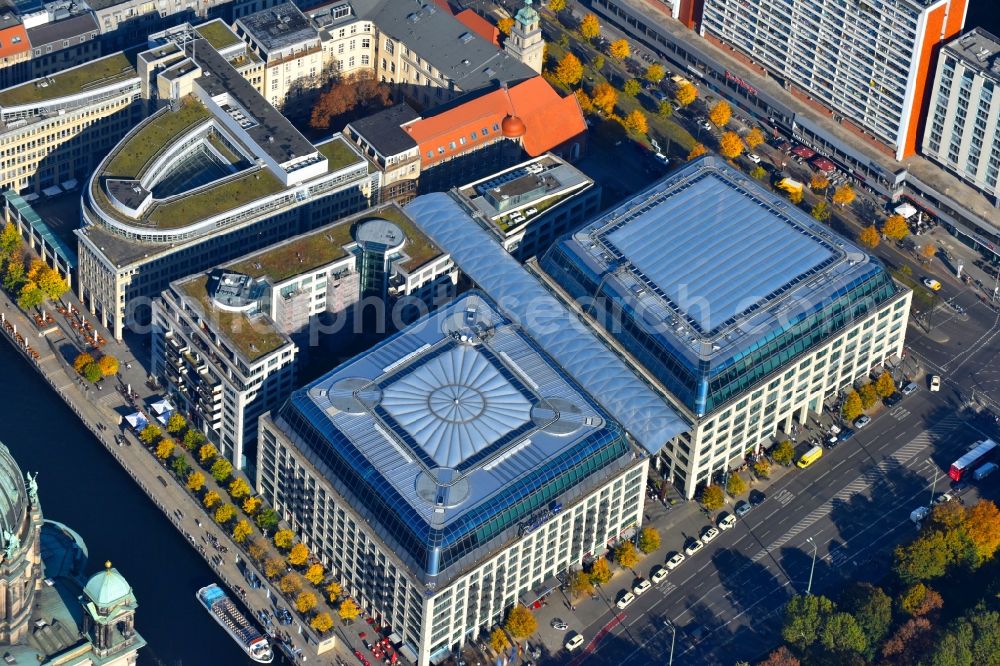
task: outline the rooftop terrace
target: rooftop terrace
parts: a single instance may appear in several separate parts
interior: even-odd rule
[[[241,42],[240,38],[220,19],[217,19],[200,25],[195,28],[199,35],[211,44],[215,49],[220,50]]]
[[[68,69],[56,74],[9,88],[0,91],[0,106],[6,107],[45,102],[70,95],[78,94],[138,76],[129,57],[119,51],[119,53]]]
[[[155,155],[161,152],[173,139],[199,123],[211,119],[212,115],[201,102],[192,97],[186,97],[181,103],[177,111],[168,110],[149,120],[138,132],[116,147],[112,158],[105,168],[105,176],[117,178],[138,178]]]
[[[356,151],[341,137],[337,137],[329,141],[318,146],[317,147],[320,153],[328,159],[328,171],[332,172],[357,163],[364,162],[364,158],[358,155]]]
[[[148,223],[162,229],[173,229],[183,227],[216,215],[229,211],[256,200],[282,191],[286,187],[267,169],[254,169],[238,177],[217,184],[190,195],[185,195],[164,203],[156,204],[147,215]]]
[[[228,269],[257,278],[267,277],[275,284],[297,275],[303,274],[347,256],[349,252],[343,248],[356,242],[352,233],[357,225],[368,220],[380,218],[395,222],[403,231],[407,240],[403,251],[412,257],[403,266],[411,271],[443,253],[429,240],[403,211],[393,203],[379,208],[371,209],[335,222],[243,258],[226,266]]]
[[[202,274],[177,283],[183,294],[193,300],[203,316],[214,323],[214,327],[219,334],[224,336],[242,354],[249,360],[253,361],[276,350],[288,342],[287,338],[279,332],[269,318],[262,316],[248,316],[243,313],[226,312],[215,307],[208,292],[209,275]]]

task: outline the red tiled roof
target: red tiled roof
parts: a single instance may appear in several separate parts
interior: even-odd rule
[[[516,116],[523,121],[526,129],[521,141],[526,153],[533,157],[550,150],[586,131],[586,123],[575,96],[562,97],[539,75],[507,89],[496,90],[430,117],[414,121],[402,128],[419,144],[422,164],[426,167],[439,161],[474,150],[477,145],[501,139],[501,124],[506,115]]]
[[[499,31],[497,27],[471,9],[467,9],[458,13],[455,18],[473,32],[477,34],[495,46],[499,46]]]
[[[19,24],[2,30],[0,30],[0,58],[5,58],[29,51],[31,47],[23,24]],[[18,42],[14,44],[14,38],[19,38]]]

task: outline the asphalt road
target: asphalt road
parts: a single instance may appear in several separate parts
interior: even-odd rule
[[[609,611],[581,632],[587,637],[602,636],[592,652],[573,656],[572,666],[625,665],[668,662],[672,635],[664,620],[671,620],[677,628],[673,660],[678,664],[730,664],[737,660],[759,658],[777,643],[783,605],[791,595],[807,591],[813,551],[809,538],[817,545],[813,592],[835,595],[847,579],[878,580],[889,568],[893,546],[914,532],[909,512],[948,488],[947,468],[973,441],[998,432],[990,413],[974,414],[964,408],[975,385],[978,397],[1000,398],[1000,371],[991,367],[1000,347],[1000,317],[974,294],[954,281],[946,284],[941,294],[966,308],[967,316],[945,308],[936,315],[932,338],[915,324],[910,327],[907,345],[926,371],[943,375],[942,391],[931,394],[923,381],[919,391],[892,408],[883,409],[870,425],[825,455],[809,469],[788,474],[767,489],[767,500],[697,554],[687,559],[657,588],[637,598],[620,619],[612,600],[617,589],[605,591]],[[674,550],[682,550],[684,534],[665,534],[664,541]],[[947,335],[946,344],[935,341]]]

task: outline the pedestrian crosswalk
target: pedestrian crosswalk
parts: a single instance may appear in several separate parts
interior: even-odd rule
[[[931,444],[937,438],[952,431],[961,424],[961,419],[954,414],[944,418],[919,434],[891,455],[866,471],[812,511],[784,534],[752,557],[751,562],[757,562],[783,546],[831,512],[834,507],[849,502],[853,496],[866,491],[876,484],[885,480],[889,471],[903,466]]]

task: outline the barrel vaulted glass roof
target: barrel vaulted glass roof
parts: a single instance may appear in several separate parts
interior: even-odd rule
[[[549,292],[536,277],[528,272],[469,216],[473,214],[447,193],[436,193],[419,196],[407,205],[406,211],[416,223],[437,245],[450,254],[461,271],[468,276],[500,306],[505,315],[518,322],[528,334],[616,420],[623,425],[636,442],[652,454],[658,452],[667,441],[690,428],[689,422],[672,407],[666,398],[644,381],[564,304]]]

